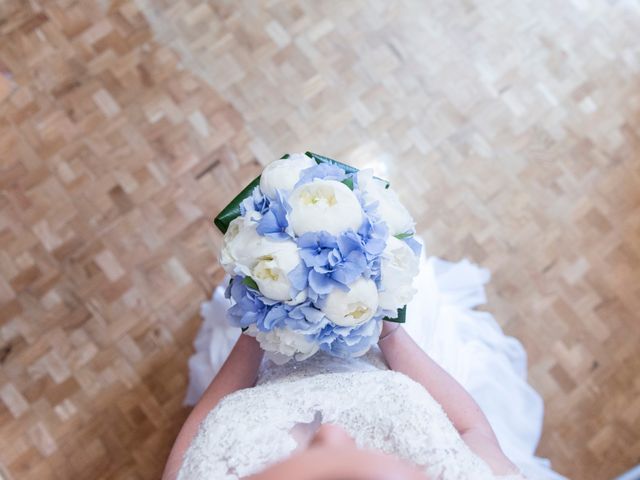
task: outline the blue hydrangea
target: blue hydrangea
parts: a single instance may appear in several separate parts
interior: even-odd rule
[[[260,189],[257,185],[253,190],[250,196],[246,198],[240,203],[240,207],[241,215],[244,216],[250,212],[256,212],[262,215],[269,210],[270,205],[270,201],[268,197],[262,194]]]
[[[320,345],[320,349],[326,352],[339,357],[346,358],[354,357],[364,354],[373,345],[377,342],[381,326],[380,327],[381,318],[375,318],[365,323],[354,327],[342,327],[328,326],[319,334],[315,336]]]
[[[271,300],[261,295],[259,291],[248,285],[245,277],[235,276],[230,282],[224,296],[233,300],[234,305],[229,308],[227,313],[231,323],[235,326],[246,328],[254,324],[260,331],[269,331],[275,328],[288,328],[309,334],[317,334],[328,322],[326,318],[321,311],[314,307],[312,302],[308,300],[296,305],[292,305]]]
[[[268,211],[264,212],[258,223],[257,232],[261,235],[278,239],[286,239],[290,237],[286,230],[288,226],[287,214],[290,210],[289,205],[283,197],[281,192],[279,190],[275,199],[271,200]]]
[[[263,325],[264,320],[271,306],[275,303],[261,295],[259,291],[249,287],[245,284],[242,276],[236,276],[230,282],[225,292],[226,297],[232,299],[234,303],[227,311],[227,315],[231,324],[238,327],[246,328],[253,324],[259,325]]]
[[[328,294],[334,288],[348,290],[348,286],[365,272],[367,268],[367,261],[362,240],[355,232],[345,232],[336,238],[328,233],[323,231],[305,233],[298,238],[298,246],[302,262],[290,275],[290,279],[297,292],[309,288],[310,297],[316,299],[320,296]]]
[[[299,180],[295,187],[311,182],[316,179],[329,180],[333,180],[341,182],[347,178],[347,175],[343,169],[335,165],[323,163],[313,167],[303,170]]]
[[[268,331],[274,328],[286,328],[310,335],[317,334],[328,322],[326,318],[320,310],[316,309],[310,301],[295,305],[290,305],[282,303],[272,306],[266,315],[262,324],[257,327],[264,331]]]

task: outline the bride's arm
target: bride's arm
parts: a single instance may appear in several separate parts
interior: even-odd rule
[[[223,366],[192,411],[182,427],[169,456],[163,475],[163,480],[171,480],[175,479],[182,463],[184,453],[194,437],[201,422],[206,416],[224,396],[241,389],[254,386],[257,378],[257,372],[263,356],[263,352],[255,338],[245,335],[241,335]]]
[[[474,453],[486,461],[497,475],[513,473],[518,470],[502,452],[494,433],[486,418],[478,406],[464,388],[429,357],[401,327],[385,322],[379,344],[389,367],[393,370],[403,373],[423,386],[442,407],[461,436]]]

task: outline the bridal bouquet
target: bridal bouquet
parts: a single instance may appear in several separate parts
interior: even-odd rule
[[[308,153],[287,155],[267,166],[259,177],[240,193],[214,221],[225,235],[220,257],[221,265],[232,278],[226,291],[233,304],[228,311],[229,321],[257,339],[262,347],[274,361],[282,363],[292,358],[303,360],[322,350],[341,357],[355,357],[366,353],[379,337],[383,321],[405,322],[406,305],[415,293],[411,283],[418,270],[418,259],[421,246],[414,238],[415,222],[386,182],[373,176],[372,171],[361,171],[323,156]]]

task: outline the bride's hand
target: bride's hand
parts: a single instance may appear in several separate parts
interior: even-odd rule
[[[396,329],[401,328],[401,324],[393,322],[387,321],[383,321],[383,325],[382,330],[380,336],[380,340],[381,340],[395,332]]]
[[[347,478],[351,480],[429,480],[427,476],[415,467],[393,456],[377,452],[366,451],[355,448],[316,447],[310,448],[268,468],[262,472],[246,478],[246,480],[280,480],[284,479],[309,480],[342,480]]]
[[[340,427],[333,425],[322,425],[311,440],[307,448],[283,461],[268,468],[262,472],[248,478],[247,480],[280,480],[284,478],[294,478],[298,480],[341,480],[346,478],[353,480],[429,480],[426,476],[415,467],[396,457],[379,452],[358,449],[353,439]]]
[[[378,345],[382,350],[385,355],[385,349],[383,344],[387,343],[391,340],[392,344],[393,337],[397,336],[402,333],[402,328],[401,324],[387,321],[383,321],[382,330],[378,340]]]

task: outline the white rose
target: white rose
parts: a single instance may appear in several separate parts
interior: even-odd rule
[[[390,188],[385,188],[385,184],[381,181],[372,177],[371,173],[367,171],[361,171],[358,175],[359,186],[363,192],[364,199],[367,205],[378,201],[377,213],[388,226],[390,235],[395,235],[403,233],[412,232],[415,230],[415,222],[407,209],[401,202],[396,193]]]
[[[263,350],[268,353],[268,357],[277,364],[283,364],[293,358],[299,361],[305,360],[315,354],[319,348],[317,344],[309,340],[305,335],[286,328],[275,328],[268,332],[264,332],[257,329],[255,325],[251,325],[247,330],[246,333],[256,338]]]
[[[335,288],[328,294],[324,307],[322,310],[329,320],[340,326],[355,326],[366,322],[371,319],[376,312],[378,307],[378,293],[375,282],[372,280],[361,277],[349,285],[350,290],[348,292]]]
[[[379,306],[385,310],[395,310],[407,304],[412,298],[416,292],[412,285],[414,277],[418,274],[419,266],[419,260],[409,246],[405,242],[391,236],[387,239],[387,243],[382,255],[381,266],[381,277],[379,297]]]
[[[257,247],[256,253],[259,255],[251,269],[251,277],[256,283],[262,295],[268,298],[279,301],[287,301],[291,300],[291,284],[287,275],[301,262],[297,245],[292,241],[288,240],[284,241],[274,241],[264,236],[262,241]]]
[[[295,234],[299,236],[308,232],[326,231],[333,235],[337,235],[349,229],[358,230],[363,220],[363,212],[360,204],[354,193],[343,183],[332,180],[317,180],[300,186],[294,189],[288,200],[292,210],[289,215],[289,223]]]
[[[253,218],[258,218],[256,213],[253,217],[237,217],[230,223],[224,238],[220,256],[220,262],[225,271],[230,274],[246,275],[250,275],[251,268],[255,262],[255,252],[263,241],[264,237],[258,234],[256,230],[257,225]]]
[[[273,162],[266,166],[261,175],[260,182],[260,188],[264,195],[273,198],[276,196],[276,190],[284,190],[288,191],[292,190],[298,181],[302,170],[318,165],[315,161],[304,154],[297,153],[291,155],[286,159],[280,159]]]

